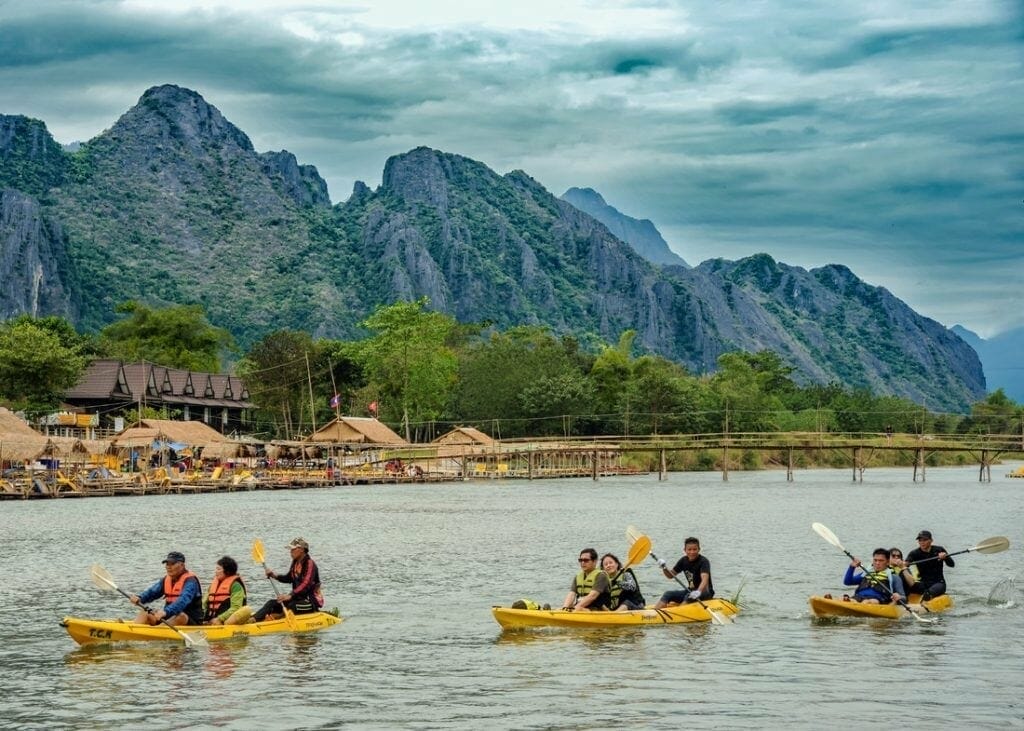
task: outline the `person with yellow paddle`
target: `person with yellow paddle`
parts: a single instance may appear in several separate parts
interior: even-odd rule
[[[290,583],[292,587],[290,592],[281,594],[266,603],[252,615],[252,621],[261,622],[269,616],[290,618],[291,614],[305,614],[319,611],[324,604],[318,567],[309,554],[309,543],[302,538],[294,538],[287,547],[291,555],[291,564],[287,573],[279,574],[264,566],[266,576],[270,579],[283,583]],[[262,560],[262,544],[258,553]],[[254,545],[254,556],[258,554]]]

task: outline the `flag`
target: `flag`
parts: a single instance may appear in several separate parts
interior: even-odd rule
[[[340,394],[335,394],[330,400],[330,404],[331,408],[337,408],[340,403]]]
[[[368,410],[375,416],[377,416],[378,410],[378,402],[373,400],[368,406]]]

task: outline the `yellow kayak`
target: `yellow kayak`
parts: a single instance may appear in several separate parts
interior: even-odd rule
[[[498,606],[491,607],[494,617],[503,629],[521,629],[541,627],[607,627],[674,624],[711,621],[711,616],[707,609],[729,616],[737,614],[739,610],[737,606],[724,599],[711,599],[704,602],[706,609],[698,603],[687,604],[659,609],[649,608],[619,612],[597,611],[580,611],[515,609]]]
[[[870,604],[812,595],[809,600],[812,614],[817,617],[828,617],[847,616],[898,619],[909,616],[909,612],[902,606],[897,604]],[[919,614],[926,617],[930,613],[943,612],[953,607],[953,601],[949,596],[944,594],[924,602],[916,595],[908,596],[908,605]]]
[[[120,620],[98,620],[67,617],[60,623],[78,644],[123,642],[128,641],[165,641],[182,642],[182,636],[164,624],[153,626]],[[200,633],[208,641],[226,640],[238,637],[253,636],[287,632],[308,632],[321,630],[343,621],[341,617],[325,612],[293,615],[294,626],[285,618],[237,625],[179,626],[178,630],[188,633]]]

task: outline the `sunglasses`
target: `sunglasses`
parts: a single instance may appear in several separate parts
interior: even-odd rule
[[[586,558],[582,557],[577,559],[579,563],[593,562],[596,559],[594,559],[587,557]]]

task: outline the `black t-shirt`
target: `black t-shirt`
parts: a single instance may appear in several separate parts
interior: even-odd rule
[[[940,552],[946,551],[943,547],[933,544],[927,552],[919,548],[912,549],[906,556],[907,563],[914,563],[924,559],[933,558],[923,563],[916,564],[920,583],[927,584],[933,584],[937,582],[945,583],[943,571],[944,564],[952,567],[956,565],[950,556],[943,561],[936,558]]]
[[[706,595],[709,597],[714,597],[713,583],[711,577],[710,562],[703,556],[698,554],[696,560],[691,562],[685,555],[679,559],[673,568],[673,570],[678,577],[685,582],[690,590],[695,590],[700,586],[701,580],[701,574],[707,573],[709,577]]]

